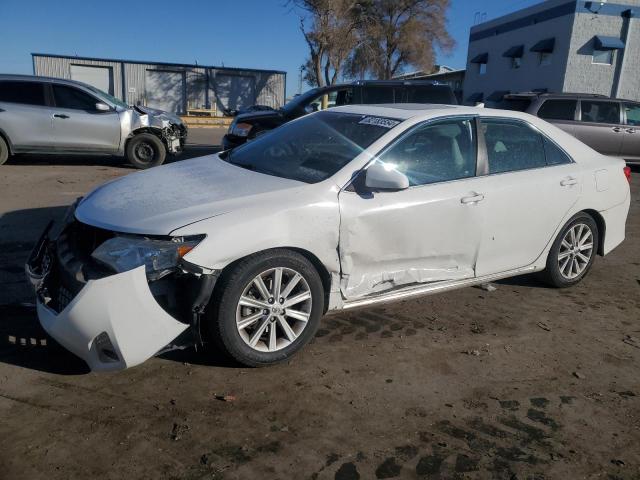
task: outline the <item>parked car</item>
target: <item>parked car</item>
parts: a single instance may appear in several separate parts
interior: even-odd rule
[[[524,111],[544,119],[573,135],[602,154],[624,158],[629,163],[640,163],[640,103],[628,100],[612,99],[606,96],[589,94],[541,94],[535,93],[507,94],[498,107]]]
[[[352,83],[312,89],[301,95],[296,96],[281,109],[243,113],[237,116],[231,124],[227,133],[223,139],[223,149],[231,149],[285,123],[310,113],[334,107],[355,104],[383,104],[406,103],[441,104],[457,105],[457,101],[454,93],[449,85],[436,83],[428,81],[357,81]]]
[[[161,350],[209,340],[240,363],[251,366],[271,365],[288,359],[313,337],[324,313],[379,304],[535,272],[554,287],[570,287],[587,275],[597,254],[605,255],[623,241],[630,202],[629,169],[622,160],[603,156],[556,127],[528,114],[468,107],[410,105],[350,106],[315,113],[291,122],[236,149],[125,176],[97,188],[73,207],[59,237],[44,235],[28,261],[27,272],[36,289],[38,317],[48,333],[98,371],[135,366]]]
[[[187,128],[178,116],[167,112],[142,106],[130,107],[118,99],[92,86],[76,81],[53,78],[19,75],[0,75],[0,164],[4,164],[10,155],[20,153],[71,154],[106,154],[124,157],[135,167],[142,169],[163,164],[167,153],[174,154],[181,152],[187,138]]]

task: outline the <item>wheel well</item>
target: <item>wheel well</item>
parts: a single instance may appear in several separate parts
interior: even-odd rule
[[[133,138],[139,134],[146,133],[152,134],[161,140],[162,143],[165,144],[161,134],[160,130],[152,128],[147,127],[143,127],[133,131],[130,133],[125,142],[125,151],[128,144]]]
[[[13,153],[13,147],[11,142],[8,137],[5,133],[4,131],[0,130],[0,138],[2,138],[5,142],[7,144],[8,152],[9,150],[9,155],[12,155]]]
[[[597,254],[603,256],[604,254],[604,244],[606,229],[606,224],[603,217],[596,210],[587,209],[582,211],[587,214],[593,218],[598,228],[598,249]]]
[[[322,283],[325,298],[324,313],[327,311],[329,303],[329,298],[331,290],[331,276],[330,274],[322,262],[312,253],[304,249],[293,247],[280,247],[276,248],[259,251],[238,259],[223,268],[219,276],[222,277],[233,269],[238,262],[250,256],[276,249],[281,250],[289,250],[298,253],[307,259],[314,267],[320,276]],[[218,280],[214,289],[214,295],[220,284],[222,284]]]

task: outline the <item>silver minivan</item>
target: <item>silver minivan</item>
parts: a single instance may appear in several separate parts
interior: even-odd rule
[[[75,154],[105,154],[124,157],[137,168],[147,168],[162,164],[168,154],[178,154],[186,143],[187,128],[179,117],[170,113],[141,106],[129,106],[118,99],[92,86],[72,80],[22,75],[0,75],[0,164],[4,164],[10,155],[20,153]]]
[[[592,94],[551,94],[523,93],[506,95],[498,107],[524,111],[546,120],[571,134],[600,153],[611,156],[624,158],[629,163],[640,163],[640,103]]]

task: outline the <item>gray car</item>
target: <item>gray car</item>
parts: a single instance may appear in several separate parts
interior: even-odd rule
[[[522,111],[535,115],[552,123],[571,134],[600,153],[611,156],[624,158],[628,163],[640,163],[640,103],[631,101],[610,98],[605,96],[588,94],[552,94],[522,93],[506,95],[498,107]]]
[[[18,153],[77,154],[106,154],[124,157],[137,168],[147,168],[162,164],[168,153],[175,154],[181,152],[187,137],[187,128],[178,116],[167,112],[140,106],[130,107],[118,99],[92,86],[76,81],[43,77],[12,75],[0,75],[0,164],[4,164],[10,155]]]

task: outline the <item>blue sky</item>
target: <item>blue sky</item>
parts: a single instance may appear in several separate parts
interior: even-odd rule
[[[31,52],[171,62],[287,70],[287,96],[298,92],[298,71],[307,54],[307,47],[299,31],[297,15],[286,6],[286,0],[174,0],[132,1],[112,0],[108,2],[76,0],[0,0],[0,73],[32,73]],[[455,51],[449,56],[440,55],[437,62],[461,69],[465,65],[469,30],[479,13],[491,19],[534,4],[540,0],[453,0],[448,17],[450,33],[458,41]]]

